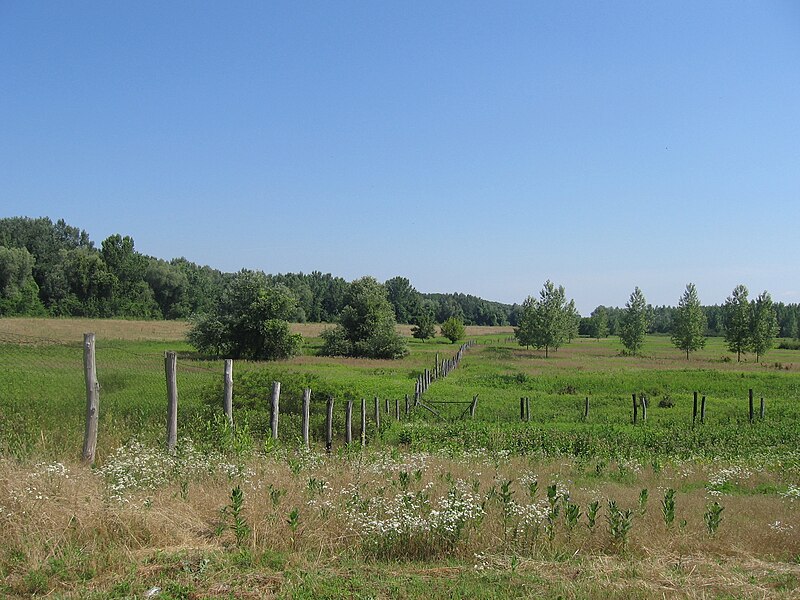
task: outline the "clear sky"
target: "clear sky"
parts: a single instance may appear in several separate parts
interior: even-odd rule
[[[795,1],[471,2],[274,2],[53,2],[0,0],[0,216],[49,216],[86,229],[97,244],[113,232],[133,236],[138,251],[167,259],[180,256],[227,271],[248,267],[275,273],[319,270],[352,279],[369,273],[381,280],[403,274],[422,292],[464,292],[510,303],[538,293],[547,278],[563,285],[585,315],[598,304],[623,305],[637,284],[652,304],[676,304],[687,282],[694,282],[704,303],[721,303],[739,282],[786,302],[800,302],[800,3]]]

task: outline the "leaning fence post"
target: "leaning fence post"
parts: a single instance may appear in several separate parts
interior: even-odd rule
[[[348,398],[346,405],[345,412],[345,443],[349,445],[352,441],[352,416],[353,400]]]
[[[361,429],[360,434],[361,444],[363,447],[366,443],[366,429],[367,417],[366,402],[365,398],[361,398]]]
[[[82,457],[84,463],[90,464],[94,462],[97,441],[99,409],[99,385],[96,373],[95,348],[95,333],[85,333],[84,338],[84,367],[87,403],[86,404],[86,414],[85,433]]]
[[[332,449],[333,435],[332,425],[333,421],[333,416],[334,400],[333,396],[329,396],[327,401],[326,424],[326,452],[330,453]]]
[[[270,423],[272,439],[278,439],[279,402],[281,383],[275,380],[273,383],[271,399],[271,406]]]
[[[303,442],[306,449],[310,448],[309,433],[310,409],[311,388],[305,388],[303,393],[302,406],[302,430]]]
[[[474,419],[478,398],[478,394],[474,394],[473,400],[470,406],[470,417]]]
[[[233,427],[233,412],[232,407],[233,385],[233,359],[226,359],[224,363],[224,394],[223,403],[224,413],[230,426]]]
[[[165,367],[167,387],[168,404],[167,417],[167,448],[169,452],[174,452],[177,445],[177,410],[178,398],[177,379],[176,375],[177,369],[177,354],[173,351],[169,351],[165,353]]]

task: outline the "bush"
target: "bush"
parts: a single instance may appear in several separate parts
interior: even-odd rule
[[[296,301],[290,290],[281,284],[269,284],[263,273],[244,270],[235,276],[227,285],[221,297],[210,313],[197,317],[187,336],[188,341],[202,354],[234,358],[276,360],[289,358],[299,353],[302,343],[302,336],[290,332],[287,319],[295,313]]]
[[[455,317],[449,317],[441,326],[441,332],[443,336],[447,338],[454,344],[465,336],[465,328],[462,320]]]

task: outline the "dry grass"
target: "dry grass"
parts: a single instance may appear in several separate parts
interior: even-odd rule
[[[124,581],[135,582],[135,593],[171,580],[189,579],[202,597],[247,583],[251,597],[292,594],[286,571],[322,572],[331,578],[347,577],[348,561],[373,557],[369,538],[363,538],[347,516],[345,490],[357,489],[363,497],[390,497],[400,492],[399,473],[420,471],[420,481],[410,480],[409,492],[425,491],[433,499],[446,495],[452,481],[462,479],[487,501],[484,522],[466,532],[451,550],[437,550],[435,539],[401,542],[387,549],[393,561],[379,568],[379,576],[454,581],[476,572],[530,576],[573,597],[672,597],[703,598],[726,594],[735,597],[795,597],[800,588],[800,517],[797,503],[777,495],[734,494],[717,497],[725,508],[719,533],[708,535],[701,517],[710,498],[704,485],[723,465],[680,464],[658,471],[634,464],[608,466],[607,475],[594,478],[592,466],[565,461],[544,462],[479,455],[460,460],[428,455],[391,456],[381,453],[333,457],[254,457],[246,462],[251,474],[244,477],[199,476],[182,489],[179,480],[154,490],[130,493],[124,503],[111,499],[101,477],[79,464],[67,464],[67,471],[46,474],[43,466],[0,460],[0,533],[4,541],[0,559],[5,588],[0,587],[9,597],[24,597],[33,590],[81,598],[93,590],[106,591]],[[560,519],[553,542],[542,533],[529,543],[515,542],[503,524],[501,503],[491,489],[498,490],[503,482],[511,479],[515,502],[530,502],[520,478],[527,475],[539,479],[539,500],[548,484],[556,481],[567,488],[584,513],[590,500],[601,500],[602,508],[595,532],[588,531],[585,520],[569,535]],[[274,565],[257,569],[236,568],[229,562],[237,551],[229,519],[219,510],[230,503],[231,487],[239,483],[244,491],[244,518],[251,529],[244,546],[250,556],[274,557]],[[627,548],[614,544],[607,533],[605,503],[608,498],[637,511]],[[676,524],[666,528],[658,505],[667,486],[678,489]],[[780,479],[780,474],[765,470],[741,476],[744,486]],[[645,515],[637,512],[640,489],[651,490]],[[299,525],[292,529],[286,519],[294,508],[299,510]],[[326,482],[322,492],[311,482]],[[402,561],[424,557],[428,563]],[[94,574],[82,582],[82,571]]]
[[[186,321],[146,321],[107,319],[90,319],[74,318],[64,319],[42,318],[0,318],[0,342],[21,343],[46,343],[50,342],[65,343],[81,341],[84,332],[94,332],[99,339],[113,340],[152,341],[184,341],[189,325]],[[291,323],[291,330],[306,337],[319,337],[324,330],[333,326],[329,323]],[[513,333],[513,327],[490,327],[468,326],[466,330],[466,336],[478,336],[508,333]],[[397,325],[397,332],[406,337],[411,337],[412,325]]]

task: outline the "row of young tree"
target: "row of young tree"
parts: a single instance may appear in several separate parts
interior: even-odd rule
[[[737,362],[747,352],[755,353],[757,362],[774,345],[774,341],[780,330],[775,306],[768,291],[764,291],[754,300],[748,300],[749,293],[745,285],[738,285],[721,308],[723,332],[728,349],[737,354]],[[582,322],[572,300],[567,301],[563,286],[557,286],[547,280],[538,298],[528,297],[524,303],[515,335],[520,345],[531,346],[544,350],[547,358],[549,349],[557,349],[577,336]],[[708,332],[708,317],[700,302],[695,285],[689,282],[671,315],[671,326],[669,332],[673,345],[686,353],[687,361],[691,352],[704,348]],[[616,316],[615,332],[619,337],[626,353],[635,355],[641,352],[653,312],[640,288],[636,287],[625,306]],[[588,320],[588,334],[598,339],[606,337],[610,334],[608,310],[599,306]]]

